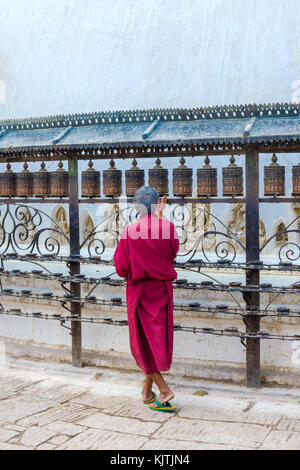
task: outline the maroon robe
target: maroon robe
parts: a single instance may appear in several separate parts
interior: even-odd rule
[[[127,279],[127,305],[130,341],[131,351],[138,365],[147,375],[157,372],[164,372],[169,370],[172,364],[174,328],[173,313],[173,290],[172,281],[177,279],[177,274],[173,266],[174,261],[179,250],[179,240],[174,225],[167,220],[163,220],[153,214],[140,217],[138,222],[126,228],[122,234],[120,241],[114,256],[114,261],[118,275]]]

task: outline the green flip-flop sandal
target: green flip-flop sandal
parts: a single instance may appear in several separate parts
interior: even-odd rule
[[[155,411],[166,412],[174,412],[177,410],[177,406],[172,406],[169,402],[165,405],[160,402],[157,400],[155,400],[155,405],[157,406],[149,406],[150,409]]]
[[[155,402],[157,396],[155,392],[152,392],[153,394],[152,398],[148,401],[144,401],[144,403],[145,405],[149,405],[153,403],[154,402]]]

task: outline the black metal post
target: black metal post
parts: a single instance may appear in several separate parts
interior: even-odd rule
[[[70,263],[69,267],[71,276],[80,273],[81,268],[79,260],[80,250],[79,215],[78,181],[78,161],[76,157],[71,155],[68,162],[69,178],[69,216],[70,238]],[[72,364],[76,367],[82,367],[82,333],[81,322],[71,322],[72,344]],[[81,297],[81,283],[70,282],[70,292],[77,298]],[[71,312],[73,316],[81,317],[81,306],[79,302],[71,302]]]
[[[257,260],[258,262],[260,258],[259,231],[259,155],[257,150],[253,149],[246,153],[246,262]],[[252,388],[259,387],[261,382],[260,373],[260,340],[256,339],[248,338],[246,343],[247,347],[246,357],[247,377],[247,387]],[[245,297],[247,307],[249,312],[245,320],[247,332],[252,333],[256,333],[260,331],[260,321],[259,317],[250,311],[249,306],[252,309],[259,308],[260,304],[260,294],[257,292],[250,292]],[[250,269],[246,271],[246,285],[259,285],[260,281],[260,270]]]

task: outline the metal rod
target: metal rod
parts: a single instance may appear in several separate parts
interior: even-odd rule
[[[69,203],[69,199],[64,198],[56,199],[47,198],[43,199],[39,198],[33,199],[28,199],[8,198],[1,198],[0,200],[0,204],[13,204],[11,205],[18,204],[46,204],[44,203],[53,204],[67,204]]]
[[[69,172],[69,216],[70,238],[70,258],[79,256],[80,252],[79,216],[78,184],[78,160],[75,158],[69,160],[68,166]],[[76,367],[82,367],[82,330],[80,322],[71,322],[72,346],[72,364]],[[70,282],[70,290],[74,297],[81,298],[81,283]],[[81,266],[79,261],[72,261],[69,263],[70,275],[73,276],[80,273]],[[72,315],[81,318],[81,303],[71,302],[71,309]]]
[[[251,150],[246,153],[246,261],[249,262],[254,260],[259,261],[260,256],[259,235],[259,153],[255,150]],[[259,387],[261,383],[260,374],[260,340],[247,337],[246,357],[247,379],[247,388],[255,388]],[[249,314],[245,319],[247,333],[257,334],[260,329],[260,320],[258,316],[254,314]],[[244,294],[247,307],[256,307],[259,311],[260,305],[260,296],[259,292],[249,292]],[[260,271],[255,269],[248,269],[246,272],[246,285],[259,285],[260,281]]]
[[[227,204],[231,204],[246,203],[245,199],[239,198],[230,197],[226,198],[168,198],[168,204],[178,204],[180,205],[196,203],[203,204],[216,204],[220,203]],[[80,204],[94,204],[105,203],[114,204],[123,203],[127,201],[129,204],[133,202],[133,198],[121,198],[109,199],[111,198],[97,199],[80,199]]]
[[[110,300],[100,299],[96,297],[92,299],[86,298],[68,298],[60,296],[37,294],[33,293],[25,294],[15,291],[10,293],[0,292],[0,297],[11,298],[18,298],[24,300],[34,299],[40,301],[46,301],[52,303],[60,303],[64,308],[67,303],[80,303],[84,307],[88,305],[99,305],[114,308],[118,307],[123,309],[126,308],[126,302],[121,300],[117,302]],[[174,304],[174,311],[205,313],[212,313],[226,316],[233,315],[244,317],[249,314],[249,310],[238,307],[233,307],[228,305],[210,306],[202,306],[200,303],[198,306],[192,305],[188,305]],[[255,315],[262,318],[273,317],[278,317],[287,319],[290,318],[300,318],[300,312],[288,309],[279,308],[276,310],[272,309],[255,311]]]
[[[201,260],[190,260],[183,263],[177,262],[175,263],[175,267],[183,271],[190,271],[198,273],[205,269],[210,269],[224,271],[228,270],[233,271],[253,269],[254,270],[269,272],[274,271],[280,271],[284,273],[295,272],[300,273],[300,265],[291,263],[267,264],[262,263],[259,265],[254,265],[253,263],[233,262],[224,263],[214,262],[209,262]],[[99,257],[88,257],[78,256],[74,259],[75,255],[71,257],[67,256],[47,255],[38,256],[33,254],[21,255],[14,253],[7,253],[9,254],[0,255],[1,262],[7,261],[34,262],[61,263],[68,263],[71,261],[76,261],[86,265],[91,265],[114,266],[113,260],[104,260]]]
[[[168,198],[168,204],[190,204],[194,203],[205,204],[246,204],[245,198],[227,197],[229,198]],[[59,204],[69,204],[69,198],[63,198],[57,199],[49,198],[39,199],[41,198],[31,199],[5,198],[0,198],[0,204]],[[97,204],[104,203],[113,204],[124,203],[125,196],[124,199],[116,198],[100,198],[80,199],[79,204]],[[259,199],[259,202],[264,204],[273,203],[300,203],[300,198],[294,197],[266,197]],[[126,198],[129,204],[133,202],[133,198]]]
[[[252,338],[267,340],[294,341],[300,341],[300,335],[279,335],[262,332],[255,334],[245,333],[240,331],[236,328],[217,329],[213,328],[204,328],[192,326],[183,326],[179,324],[175,326],[175,331],[189,332],[195,334],[200,334],[220,336],[224,336],[228,338],[236,338],[243,339],[251,337]],[[75,319],[69,316],[45,314],[37,313],[27,313],[20,311],[16,312],[0,309],[0,316],[19,317],[23,317],[32,319],[52,321],[58,321],[62,323],[70,322],[98,324],[103,325],[123,327],[128,327],[128,320],[114,320],[110,318],[81,317]]]
[[[260,197],[259,202],[264,204],[267,203],[300,203],[300,199],[295,197],[264,197],[266,198],[261,198]]]
[[[288,286],[277,286],[250,285],[246,286],[241,283],[237,286],[223,283],[221,284],[213,283],[208,285],[204,283],[187,281],[183,282],[174,281],[173,287],[177,289],[186,289],[223,292],[238,292],[242,293],[247,292],[276,293],[300,294],[300,283],[298,282]],[[122,280],[105,277],[94,277],[90,278],[85,276],[81,277],[73,277],[61,274],[60,276],[50,273],[42,273],[36,274],[32,272],[17,272],[5,271],[3,267],[0,271],[0,281],[3,277],[7,278],[41,280],[46,280],[55,281],[63,284],[71,282],[95,286],[104,285],[108,285],[116,287],[121,287],[126,285],[126,281]],[[201,275],[201,271],[196,273]],[[1,290],[0,295],[2,295]]]
[[[244,198],[226,197],[228,198],[168,198],[168,204],[191,204],[195,203],[204,204],[246,204],[246,199]],[[300,198],[292,197],[270,197],[268,198],[260,198],[258,202],[262,203],[300,203]],[[115,204],[120,202],[124,203],[124,199],[114,198],[116,199],[102,198],[93,198],[89,199],[80,199],[80,204],[93,204],[106,203]],[[132,198],[127,198],[128,203],[132,203]]]

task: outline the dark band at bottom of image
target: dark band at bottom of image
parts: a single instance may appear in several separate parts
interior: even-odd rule
[[[197,451],[167,451],[143,450],[141,451],[105,451],[103,454],[103,462],[114,467],[125,466],[129,466],[137,468],[143,468],[151,466],[154,467],[171,467],[183,466],[183,467],[191,465],[195,461]]]

